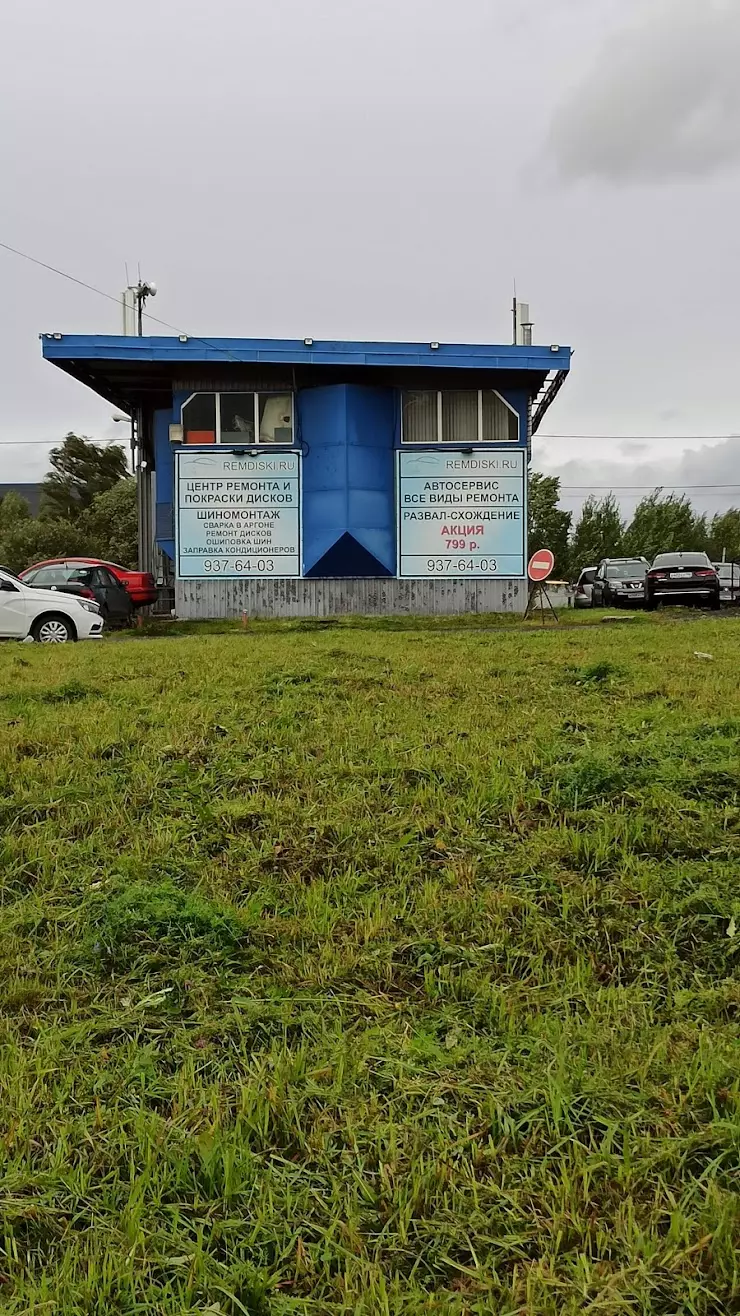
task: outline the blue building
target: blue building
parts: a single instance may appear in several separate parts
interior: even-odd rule
[[[527,469],[531,438],[566,378],[572,353],[564,347],[415,344],[67,335],[42,335],[43,356],[131,416],[140,491],[142,568],[156,567],[174,580],[178,616],[318,615],[341,612],[443,612],[520,610],[525,606]]]

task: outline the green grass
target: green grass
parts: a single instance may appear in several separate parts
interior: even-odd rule
[[[520,613],[478,614],[474,613],[432,616],[399,614],[380,617],[357,615],[324,618],[313,617],[284,620],[253,618],[201,620],[174,620],[169,617],[140,617],[134,630],[123,629],[112,634],[109,639],[126,640],[133,638],[204,636],[224,635],[248,632],[253,635],[299,633],[368,631],[378,634],[385,632],[447,633],[451,631],[470,631],[510,629],[519,631],[539,628],[543,625],[541,612],[538,607],[524,624]],[[574,625],[596,625],[606,618],[637,624],[654,624],[661,620],[694,620],[697,614],[676,610],[662,613],[660,618],[647,616],[643,611],[615,613],[603,610],[557,608],[556,612],[560,623],[570,627]],[[554,626],[552,612],[546,609],[544,625]]]
[[[664,618],[614,626],[451,628],[240,626],[226,634],[120,638],[58,650],[4,645],[0,656],[0,1310],[20,1316],[180,1316],[184,1312],[258,1316],[516,1316],[720,1316],[739,1311],[740,959],[740,620]]]

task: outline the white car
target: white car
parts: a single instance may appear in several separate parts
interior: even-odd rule
[[[31,639],[44,644],[66,643],[71,641],[100,638],[103,630],[103,621],[98,604],[93,601],[26,585],[9,572],[0,569],[0,638]]]
[[[590,608],[592,604],[593,585],[598,569],[596,566],[583,568],[574,587],[574,594],[573,603],[575,608]]]
[[[720,599],[722,604],[730,604],[736,606],[740,603],[740,565],[736,562],[713,563],[718,574],[720,583]]]

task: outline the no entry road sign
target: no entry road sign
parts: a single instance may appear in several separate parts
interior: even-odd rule
[[[553,573],[555,562],[554,555],[550,549],[542,549],[533,554],[529,562],[528,569],[528,575],[530,580],[534,582],[544,582]]]

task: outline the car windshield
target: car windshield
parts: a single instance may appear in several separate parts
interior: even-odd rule
[[[580,585],[593,583],[596,573],[596,568],[582,570],[579,580]]]
[[[627,562],[611,564],[607,566],[607,579],[621,580],[644,576],[646,572],[646,565],[642,562],[638,560],[632,560]]]
[[[46,586],[66,583],[71,580],[79,580],[85,573],[85,568],[57,564],[52,566],[42,567],[31,573],[26,577],[27,583],[37,586]]]
[[[666,553],[656,557],[653,564],[653,568],[668,568],[689,569],[698,568],[705,569],[712,566],[706,554],[696,553]]]
[[[12,572],[8,568],[0,567],[0,575],[4,576],[15,582],[20,583],[25,583],[20,581],[19,577]]]

